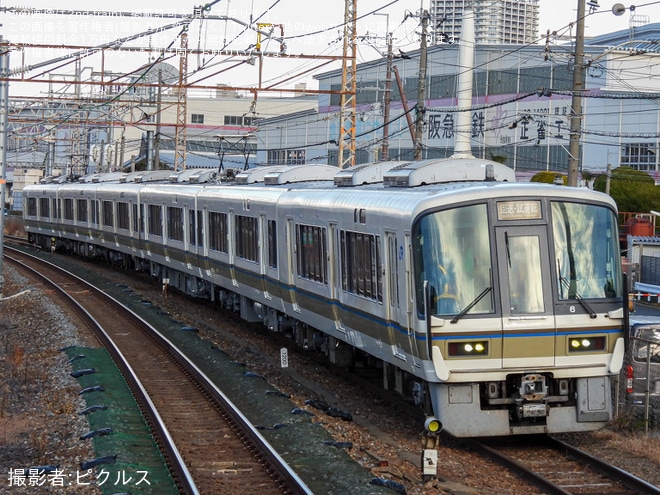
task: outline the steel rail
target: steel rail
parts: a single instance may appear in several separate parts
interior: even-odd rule
[[[28,271],[58,293],[92,332],[106,349],[124,377],[155,437],[165,440],[158,443],[166,459],[178,489],[183,494],[200,495],[191,476],[163,421],[150,398],[129,364],[104,329],[89,312],[60,286],[49,278],[23,262],[5,253],[6,258]],[[49,262],[36,257],[31,258],[58,269],[89,287],[94,287],[75,275]]]
[[[563,453],[574,460],[586,464],[588,468],[617,482],[634,492],[641,495],[660,495],[660,489],[644,480],[622,469],[612,465],[562,441],[547,435],[543,437],[544,446]],[[535,485],[552,495],[573,495],[577,492],[569,491],[529,467],[523,463],[486,444],[481,441],[473,439],[458,439],[465,445],[484,454],[499,463],[521,474]]]
[[[137,314],[97,287],[74,274],[46,260],[13,248],[8,249],[14,251],[62,272],[75,279],[95,294],[108,300],[139,326],[148,329],[147,333],[195,382],[229,417],[232,422],[247,436],[252,444],[256,446],[258,452],[266,458],[284,484],[288,493],[299,495],[314,495],[302,480],[270,445],[261,434],[221,390],[190,360],[168,339]],[[124,375],[132,391],[136,394],[144,414],[150,425],[154,427],[154,434],[158,434],[165,440],[163,444],[166,450],[164,454],[171,462],[170,468],[182,494],[199,495],[193,479],[155,407],[138,378],[134,376],[134,372],[108,334],[101,328],[93,317],[75,300],[54,282],[22,262],[5,254],[6,258],[30,271],[58,292],[81,318],[94,332],[111,355],[113,359]]]
[[[588,453],[566,443],[551,436],[547,436],[546,440],[549,446],[555,449],[567,452],[570,456],[588,464],[592,468],[612,478],[617,480],[630,489],[635,490],[646,495],[660,495],[660,488],[624,470],[595,457]]]

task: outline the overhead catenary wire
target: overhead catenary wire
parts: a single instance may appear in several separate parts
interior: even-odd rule
[[[390,2],[392,3],[387,4],[387,6],[391,5],[393,3],[397,3],[395,2]],[[569,23],[568,29],[570,29],[572,25],[570,24]],[[626,98],[629,98],[630,96],[631,95],[627,95]],[[444,111],[444,109],[439,110],[442,111]],[[592,97],[592,96],[585,96],[588,97]],[[657,2],[652,2],[655,3],[659,3]],[[216,3],[218,2],[214,2],[212,3]],[[452,111],[456,111],[455,109]],[[364,14],[367,15],[369,14]],[[593,96],[593,98],[594,97],[596,96]],[[277,3],[276,1],[275,3]],[[541,37],[540,39],[542,39]]]

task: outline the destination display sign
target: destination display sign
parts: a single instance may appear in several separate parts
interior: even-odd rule
[[[523,200],[519,201],[503,201],[497,203],[498,220],[503,221],[511,220],[538,219],[542,219],[540,201],[530,200]]]

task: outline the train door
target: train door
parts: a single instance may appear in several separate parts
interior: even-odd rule
[[[329,261],[328,270],[330,294],[330,298],[334,303],[340,298],[341,290],[341,280],[340,267],[344,260],[343,252],[341,252],[339,236],[339,231],[336,223],[329,223],[328,234],[328,257]],[[332,304],[333,315],[337,329],[343,329],[340,316],[338,304]]]
[[[266,214],[260,214],[259,219],[259,224],[257,230],[259,236],[258,243],[258,251],[262,290],[265,299],[270,300],[272,298],[269,292],[267,280],[269,273],[268,274],[269,264],[269,244],[268,221]]]
[[[287,218],[286,229],[286,246],[288,270],[286,271],[284,276],[286,283],[289,288],[289,295],[291,304],[294,311],[300,313],[300,308],[297,303],[296,294],[296,251],[296,238],[293,218]]]
[[[403,246],[399,247],[395,232],[389,232],[385,231],[385,242],[386,244],[384,266],[386,278],[386,294],[384,294],[386,301],[386,317],[388,321],[398,321],[399,299],[399,260],[403,258]]]
[[[140,200],[139,205],[138,221],[139,237],[140,242],[139,244],[142,251],[146,251],[146,241],[145,218],[145,207],[144,203]],[[92,200],[92,208],[94,210],[96,201]]]
[[[202,241],[199,243],[202,250],[201,254],[204,261],[204,267],[207,273],[208,277],[215,277],[214,272],[211,266],[210,251],[211,244],[210,233],[210,214],[208,207],[204,206],[202,212],[201,224],[202,230]],[[198,223],[200,220],[199,215],[198,217]]]
[[[228,263],[229,273],[234,287],[238,287],[239,285],[236,275],[235,242],[235,233],[236,231],[235,226],[236,218],[234,209],[230,208],[227,215],[227,229],[229,241],[227,245]]]
[[[405,304],[406,323],[406,327],[408,338],[408,345],[411,353],[414,358],[420,358],[421,352],[417,344],[415,334],[416,329],[414,324],[413,317],[415,313],[414,300],[412,296],[414,293],[414,271],[412,266],[413,254],[413,246],[410,232],[405,234],[405,243],[406,249],[402,250],[398,247],[398,264],[404,263],[406,276],[405,282],[406,286],[405,292],[408,296],[405,301],[401,301]]]
[[[500,283],[503,327],[502,344],[502,367],[524,367],[531,368],[554,365],[554,355],[556,326],[553,309],[547,234],[546,228],[542,226],[508,226],[497,228],[497,251]]]
[[[190,205],[184,205],[182,220],[184,232],[184,251],[186,267],[189,271],[192,271],[196,258],[196,245],[194,219],[194,210],[190,208]]]
[[[132,253],[136,254],[140,248],[140,235],[138,227],[138,213],[137,204],[130,199],[128,208],[129,220],[130,244]]]

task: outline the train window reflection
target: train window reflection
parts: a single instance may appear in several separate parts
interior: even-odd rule
[[[508,276],[510,301],[512,314],[533,313],[543,313],[545,310],[543,298],[540,246],[539,236],[512,236],[506,235],[505,239],[508,263]]]
[[[491,286],[491,263],[489,243],[487,208],[485,204],[481,204],[447,210],[430,214],[423,217],[414,225],[413,236],[417,308],[420,314],[424,312],[424,298],[423,289],[424,281],[428,281],[431,294],[430,313],[441,315],[455,315],[472,302],[486,288]],[[490,313],[494,311],[491,293],[470,310],[470,314],[481,313]]]
[[[558,294],[560,300],[583,298],[590,299],[613,297],[622,297],[621,271],[616,218],[613,212],[606,208],[591,205],[563,202],[552,202],[552,217]]]

